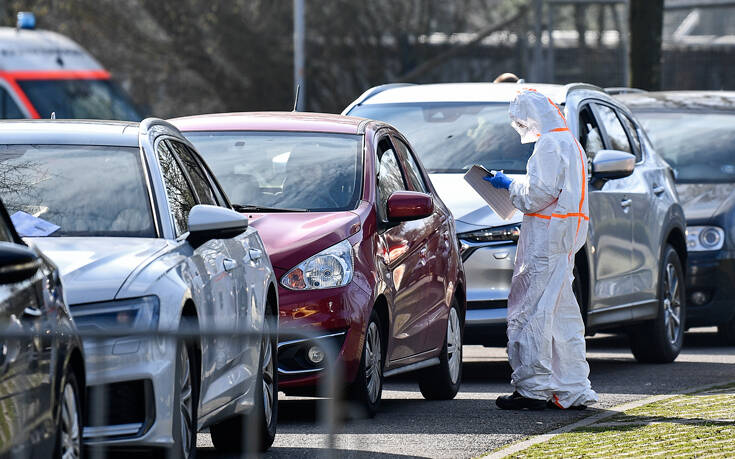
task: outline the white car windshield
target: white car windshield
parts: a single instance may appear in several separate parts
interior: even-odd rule
[[[425,167],[431,172],[464,172],[476,163],[490,170],[503,170],[510,173],[524,173],[527,161],[533,150],[533,144],[521,145],[519,136],[510,125],[507,103],[488,103],[450,102],[448,103],[416,103],[368,104],[355,107],[348,115],[381,120],[391,124],[407,137]]]
[[[34,232],[26,232],[20,236],[94,236],[155,237],[155,231],[139,149],[134,147],[59,145],[0,145],[0,194],[12,219],[27,224],[37,222]]]
[[[363,155],[362,154],[362,135],[337,134],[333,133],[228,131],[224,132],[189,132],[185,133],[209,165],[236,209],[242,206],[264,211],[334,211],[355,209],[361,196]]]

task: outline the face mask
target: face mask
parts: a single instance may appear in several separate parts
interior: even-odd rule
[[[538,136],[531,130],[529,126],[521,122],[512,121],[510,125],[514,128],[521,138],[521,143],[524,144],[536,142],[538,140]]]

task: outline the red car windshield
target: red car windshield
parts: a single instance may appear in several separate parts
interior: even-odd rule
[[[53,111],[58,119],[103,119],[133,121],[140,121],[141,117],[132,103],[122,91],[110,80],[94,79],[60,79],[34,80],[18,80],[19,85],[38,113],[43,118],[49,118]]]
[[[355,209],[361,196],[363,169],[362,136],[330,133],[227,131],[223,132],[191,132],[185,133],[208,163],[233,204],[257,208],[263,211],[335,211]]]

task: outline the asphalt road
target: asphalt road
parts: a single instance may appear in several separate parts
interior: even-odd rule
[[[635,363],[624,337],[605,335],[588,338],[588,359],[590,363],[593,388],[599,393],[600,403],[584,412],[563,412],[548,410],[540,412],[513,412],[497,410],[494,403],[496,396],[512,391],[509,383],[510,372],[504,349],[465,346],[464,379],[461,391],[453,401],[430,402],[423,399],[415,382],[408,378],[387,380],[380,411],[374,419],[352,419],[342,423],[334,440],[338,450],[334,457],[370,458],[404,457],[474,457],[530,435],[542,433],[575,421],[599,410],[656,394],[675,393],[685,389],[714,383],[735,381],[735,348],[722,346],[711,329],[698,329],[686,334],[684,350],[675,363],[660,365]],[[316,421],[320,400],[283,397],[280,406],[278,433],[275,443],[265,457],[279,458],[313,457],[325,452],[329,444],[325,426]],[[214,451],[208,434],[199,434],[199,458],[221,457]]]

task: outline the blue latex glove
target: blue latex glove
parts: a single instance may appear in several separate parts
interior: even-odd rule
[[[496,188],[500,188],[509,189],[510,185],[513,180],[504,174],[501,170],[497,172],[495,172],[494,176],[489,175],[483,178],[492,184]]]

